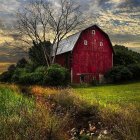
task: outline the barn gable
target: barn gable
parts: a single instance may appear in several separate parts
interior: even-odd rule
[[[77,33],[70,36],[65,39],[64,39],[60,42],[57,52],[56,56],[57,55],[58,55],[68,52],[72,51],[74,49],[75,45],[79,38],[82,32],[92,27],[94,27],[101,31],[107,38],[110,42],[111,47],[112,45],[112,44],[110,40],[108,35],[96,25],[94,25],[92,26],[87,28]],[[114,54],[114,50],[112,46],[112,50]],[[54,48],[56,48],[56,45],[54,45]],[[54,56],[54,50],[52,55]]]

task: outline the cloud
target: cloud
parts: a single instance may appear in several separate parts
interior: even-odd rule
[[[80,4],[83,12],[85,15],[85,20],[89,21],[88,17],[90,16],[90,24],[96,24],[100,26],[104,31],[108,33],[114,45],[115,44],[120,44],[125,45],[129,47],[140,47],[140,0],[76,0],[76,2]],[[0,53],[2,53],[4,58],[4,54],[8,54],[12,55],[13,53],[12,48],[8,49],[10,47],[5,44],[5,41],[10,42],[10,43],[17,39],[19,36],[15,34],[14,28],[13,26],[16,19],[16,13],[19,8],[22,8],[23,5],[28,3],[32,0],[0,0]],[[52,0],[50,1],[58,2],[58,0]],[[15,56],[10,59],[15,59]],[[6,60],[8,59],[6,56]]]

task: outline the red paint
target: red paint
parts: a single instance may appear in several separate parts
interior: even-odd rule
[[[81,74],[85,75],[84,78],[84,82],[88,82],[87,83],[91,82],[93,78],[97,78],[95,79],[99,80],[99,74],[100,74],[104,75],[108,70],[112,68],[113,64],[113,60],[112,57],[114,52],[113,51],[112,45],[109,38],[107,34],[102,31],[98,26],[94,25],[94,26],[88,28],[81,32],[81,34],[74,47],[74,49],[70,52],[64,53],[56,56],[56,63],[68,68],[71,72],[71,78],[73,83],[80,83],[80,76]],[[84,45],[84,40],[87,40],[87,45]],[[92,34],[93,30],[95,30],[95,34]],[[102,42],[101,44],[99,43]],[[102,45],[104,46],[99,46]]]

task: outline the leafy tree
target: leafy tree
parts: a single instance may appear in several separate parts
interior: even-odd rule
[[[133,75],[133,74],[127,67],[123,66],[116,66],[114,67],[109,71],[105,74],[105,78],[110,82],[116,83],[117,81],[117,83],[120,82],[128,81],[128,80],[132,79]]]
[[[11,82],[11,78],[13,74],[16,69],[15,65],[13,64],[9,66],[6,72],[3,72],[0,76],[0,81],[3,82]]]
[[[136,80],[140,80],[140,63],[138,64],[132,64],[128,65],[128,69],[133,73],[133,79]]]
[[[16,67],[13,63],[12,66],[11,64],[8,68],[8,71],[12,73],[13,72],[15,71]]]
[[[3,82],[10,82],[11,78],[11,74],[7,71],[5,72],[3,72],[0,76],[0,81]]]
[[[50,64],[49,58],[50,53],[51,55],[51,49],[52,45],[50,41],[46,41],[42,43],[40,43],[38,44],[33,41],[33,45],[29,50],[29,57],[34,64],[37,65],[42,66],[40,65],[44,66],[48,64],[46,63]],[[44,55],[44,49],[47,53],[48,55],[49,53],[48,57],[47,55]],[[46,57],[48,58],[46,59],[45,57]],[[47,60],[47,62],[45,61]]]
[[[122,65],[126,66],[132,64],[136,64],[140,63],[140,54],[131,50],[130,51],[127,47],[119,45],[115,45],[114,48],[115,52],[114,59],[114,63],[115,67],[117,65]]]
[[[28,63],[26,59],[25,58],[21,58],[23,59],[20,59],[17,63],[16,67],[19,68],[25,68]]]

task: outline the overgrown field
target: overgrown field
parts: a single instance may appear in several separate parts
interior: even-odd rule
[[[12,85],[0,84],[0,139],[9,140],[18,140],[22,139],[26,140],[30,139],[39,140],[68,140],[73,137],[77,138],[79,140],[106,139],[119,140],[138,140],[140,136],[139,132],[140,126],[140,118],[139,120],[140,112],[140,83],[133,83],[131,84],[102,86],[81,88],[83,87],[71,89],[73,88],[64,89],[46,88],[37,86],[25,87]]]

